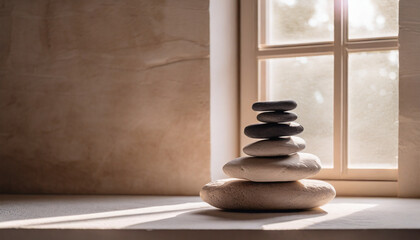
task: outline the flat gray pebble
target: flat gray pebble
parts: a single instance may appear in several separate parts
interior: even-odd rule
[[[288,136],[295,135],[301,133],[304,129],[300,124],[293,122],[291,123],[286,123],[278,124],[274,123],[260,124],[255,124],[247,126],[244,130],[245,135],[251,138],[276,138],[282,136]]]
[[[273,123],[282,122],[288,122],[295,121],[298,117],[295,113],[289,112],[280,111],[276,111],[274,112],[264,112],[257,115],[257,120],[261,122]]]
[[[257,102],[252,105],[252,109],[255,111],[288,111],[296,108],[297,107],[297,103],[295,101],[291,100],[285,100],[283,101],[273,101],[261,102]]]

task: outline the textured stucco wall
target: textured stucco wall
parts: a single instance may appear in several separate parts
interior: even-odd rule
[[[208,0],[56,0],[0,0],[0,192],[27,193],[109,193],[132,194],[197,194],[202,185],[210,180],[209,83],[209,25]]]

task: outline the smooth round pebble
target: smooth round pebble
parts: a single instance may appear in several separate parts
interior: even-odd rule
[[[298,118],[296,114],[291,112],[276,111],[274,112],[263,112],[257,115],[257,120],[261,122],[271,123],[284,122],[289,122],[294,121]]]
[[[334,187],[328,183],[318,180],[312,180],[306,179],[293,182],[259,183],[238,179],[224,179],[206,184],[199,193],[202,200],[217,208],[228,210],[245,211],[253,210],[258,211],[294,210],[309,209],[321,206],[332,200],[336,194]]]
[[[262,157],[269,157],[282,156],[292,154],[298,152],[302,150],[306,147],[306,143],[302,138],[298,137],[282,137],[275,139],[263,140],[252,143],[248,145],[243,148],[243,152],[251,156]]]
[[[297,107],[297,103],[295,101],[291,100],[284,100],[282,101],[272,101],[260,102],[256,102],[252,105],[252,109],[255,111],[286,111],[294,109]]]
[[[293,122],[291,123],[284,123],[278,124],[274,123],[260,124],[255,124],[245,127],[244,132],[246,136],[253,138],[276,138],[282,136],[288,136],[295,135],[301,133],[304,129],[300,124]]]
[[[295,181],[315,175],[321,170],[321,163],[318,157],[312,154],[306,153],[297,153],[292,155],[283,157],[241,157],[233,160],[225,164],[223,168],[224,173],[231,177],[245,179],[256,182],[276,182]]]

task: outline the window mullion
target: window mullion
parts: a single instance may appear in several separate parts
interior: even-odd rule
[[[349,41],[346,43],[346,47],[347,51],[351,52],[366,51],[390,50],[398,49],[398,39],[396,38],[390,38],[388,39],[371,39],[368,41]]]
[[[343,88],[343,48],[344,44],[343,33],[343,0],[334,0],[334,134],[333,138],[334,140],[333,145],[334,153],[334,171],[339,179],[343,170],[343,166],[342,162],[343,156],[343,151],[345,147],[343,144]]]
[[[291,57],[304,56],[323,55],[332,54],[334,50],[334,48],[333,44],[325,44],[321,45],[313,45],[299,46],[287,47],[267,48],[263,48],[258,50],[257,55],[259,59],[271,58],[278,57]]]
[[[258,48],[263,45],[266,45],[267,41],[267,38],[269,34],[270,26],[268,26],[271,22],[266,20],[271,16],[269,16],[270,12],[268,10],[270,3],[265,0],[261,0],[257,2],[259,3],[258,9],[259,13],[258,20],[259,24],[258,35]]]
[[[346,47],[348,44],[348,0],[342,0],[342,31],[341,38],[342,36],[341,45],[342,77],[342,145],[341,176],[347,179],[348,171],[348,52]]]

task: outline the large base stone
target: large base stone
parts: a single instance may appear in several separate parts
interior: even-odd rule
[[[240,210],[244,211],[249,210],[265,211],[282,210],[294,210],[315,208],[325,204],[334,198],[336,193],[334,188],[328,183],[318,180],[312,180],[306,179],[294,182],[283,182],[259,183],[238,179],[224,179],[206,184],[202,189],[199,196],[206,202],[215,207],[228,210]]]

